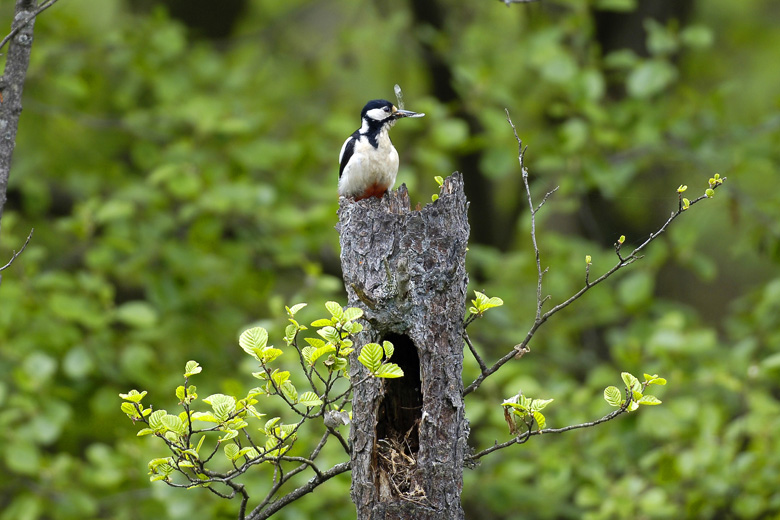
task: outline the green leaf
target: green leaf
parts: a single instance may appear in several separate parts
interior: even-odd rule
[[[307,303],[298,303],[300,304],[296,304],[291,307],[286,307],[286,310],[292,318],[295,314],[306,306],[307,306]]]
[[[341,338],[339,333],[335,327],[327,326],[322,328],[318,329],[317,333],[329,342],[335,344],[339,342]]]
[[[621,377],[627,388],[632,391],[641,391],[641,384],[637,378],[631,374],[627,372],[622,372]]]
[[[325,345],[326,343],[325,341],[319,338],[308,338],[308,337],[304,340],[311,346],[315,348],[319,348]]]
[[[236,407],[236,399],[235,397],[222,394],[214,394],[202,400],[211,405],[214,413],[214,417],[220,422],[226,421],[233,412],[234,414]]]
[[[623,402],[623,395],[619,389],[614,386],[608,386],[604,391],[604,398],[609,405],[615,407],[620,407]]]
[[[239,431],[232,429],[224,429],[226,430],[222,430],[224,434],[223,436],[218,439],[218,442],[224,442],[224,441],[232,439],[238,436]]]
[[[636,402],[640,405],[659,405],[663,402],[656,397],[652,395],[644,395]]]
[[[221,422],[210,412],[194,412],[192,415],[192,419],[198,421],[216,423]]]
[[[310,324],[314,327],[320,327],[331,326],[333,325],[333,321],[329,319],[322,318],[315,321]]]
[[[283,371],[275,370],[272,375],[273,380],[279,387],[288,380],[290,376],[290,371]]]
[[[310,364],[314,364],[318,358],[322,356],[336,351],[336,347],[331,344],[327,344],[321,348],[313,349],[311,355],[311,359]]]
[[[544,429],[546,425],[546,419],[544,415],[537,411],[534,411],[533,414],[534,420],[536,421],[539,430]]]
[[[312,365],[315,361],[311,358],[316,350],[316,349],[310,346],[306,346],[301,349],[301,355],[303,356],[304,360],[308,365]]]
[[[129,402],[123,402],[121,405],[121,411],[131,417],[136,418],[138,417],[138,413],[136,408],[134,404]]]
[[[262,350],[261,357],[262,362],[267,363],[271,362],[281,355],[282,355],[283,351],[279,349],[270,347],[266,347],[266,348]]]
[[[271,435],[272,431],[275,426],[281,419],[280,417],[275,417],[267,421],[262,429],[262,431],[268,435]]]
[[[243,350],[244,350],[249,354],[256,357],[256,351],[265,348],[268,338],[268,333],[263,327],[254,327],[244,331],[240,336],[239,340],[239,344]]]
[[[364,313],[362,309],[354,307],[351,307],[344,310],[343,317],[343,321],[353,321],[362,317]]]
[[[235,461],[239,456],[239,447],[235,444],[229,443],[224,445],[223,449],[226,457],[231,461]]]
[[[282,393],[287,399],[289,401],[294,403],[294,402],[298,401],[298,394],[297,390],[293,384],[289,381],[285,381],[280,388]]]
[[[362,348],[357,360],[366,367],[370,372],[374,373],[379,369],[381,362],[383,352],[381,347],[375,343],[368,343]]]
[[[139,392],[133,388],[129,393],[125,394],[120,393],[119,395],[123,400],[130,401],[136,403],[140,403],[143,398],[147,395],[147,391]]]
[[[129,301],[117,307],[115,311],[115,316],[117,320],[129,326],[141,329],[154,327],[158,320],[158,313],[156,309],[146,301],[139,300],[137,301]]]
[[[148,417],[149,427],[156,431],[163,428],[162,418],[166,416],[167,412],[164,410],[156,410]]]
[[[627,90],[631,97],[643,99],[650,97],[666,89],[677,77],[677,69],[671,64],[665,60],[660,58],[647,60],[639,65],[629,74],[626,84]]]
[[[533,399],[530,406],[530,410],[535,412],[543,409],[550,403],[554,401],[554,399]]]
[[[168,414],[161,418],[161,421],[164,427],[171,431],[178,433],[183,433],[185,428],[183,421],[177,416]]]
[[[299,396],[298,403],[304,406],[309,407],[322,406],[322,401],[313,391],[307,391]]]
[[[385,358],[387,359],[391,358],[394,352],[394,347],[392,343],[388,341],[383,341],[383,344],[382,344],[384,352]]]
[[[396,378],[403,377],[403,372],[401,368],[396,364],[392,363],[383,363],[374,373],[375,377],[386,378]]]
[[[488,298],[485,294],[478,291],[475,291],[476,300],[472,300],[473,307],[469,308],[471,313],[480,315],[489,309],[503,305],[503,299],[496,297]]]
[[[180,402],[185,400],[186,396],[186,391],[184,386],[180,384],[176,389],[175,393],[177,398]]]
[[[294,324],[291,323],[286,326],[285,331],[285,336],[284,338],[287,345],[291,345],[294,339],[296,334],[298,331],[298,327]]]
[[[191,360],[186,363],[184,377],[188,378],[201,372],[202,370],[198,362]]]
[[[325,303],[325,308],[329,311],[332,317],[340,321],[344,319],[344,311],[341,305],[336,302],[329,301]]]

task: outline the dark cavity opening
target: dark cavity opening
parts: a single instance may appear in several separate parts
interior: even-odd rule
[[[404,373],[404,377],[384,380],[384,395],[379,407],[377,417],[376,438],[379,443],[392,446],[396,450],[411,455],[417,453],[419,446],[419,424],[422,413],[422,400],[420,370],[420,362],[416,346],[408,336],[390,333],[381,339],[390,342],[394,345],[394,352],[390,361],[400,366]]]

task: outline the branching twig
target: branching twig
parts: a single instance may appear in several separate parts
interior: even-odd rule
[[[32,228],[25,242],[22,246],[18,251],[14,251],[11,258],[6,265],[0,267],[0,272],[10,267],[17,257],[21,255],[31,240],[35,228]]]
[[[351,469],[350,462],[344,462],[334,466],[328,470],[321,473],[321,476],[316,476],[311,479],[304,485],[285,495],[276,501],[271,503],[263,510],[259,510],[259,506],[252,511],[246,518],[246,520],[264,520],[270,517],[283,507],[292,502],[313,491],[317,486],[334,477]]]
[[[33,20],[41,13],[50,7],[59,0],[48,0],[37,7],[35,11],[22,22],[9,32],[0,42],[0,49],[2,49],[7,43],[11,39],[29,23]]]
[[[540,430],[529,430],[503,443],[497,443],[490,447],[473,454],[467,458],[466,463],[471,464],[476,463],[482,457],[491,453],[508,447],[517,444],[522,444],[529,440],[531,436],[546,434],[563,433],[574,430],[591,427],[607,422],[626,412],[633,399],[627,390],[625,403],[619,408],[604,416],[594,421],[577,424],[559,428],[548,428]]]
[[[507,111],[507,119],[514,132],[520,148],[519,157],[531,213],[531,235],[536,257],[537,269],[537,311],[535,320],[522,342],[517,345],[490,367],[482,371],[476,379],[464,389],[463,395],[467,395],[477,389],[487,377],[494,373],[510,360],[520,357],[528,350],[528,345],[538,329],[543,324],[552,316],[567,307],[582,296],[589,290],[609,278],[618,271],[642,257],[641,252],[668,229],[669,225],[685,211],[695,204],[709,197],[705,194],[691,201],[685,207],[681,203],[677,208],[657,231],[653,233],[627,256],[623,256],[620,251],[620,247],[616,244],[617,263],[605,273],[592,282],[586,278],[585,285],[569,298],[543,313],[540,310],[549,297],[542,298],[542,279],[547,270],[541,270],[540,255],[536,240],[535,227],[535,214],[553,191],[548,193],[539,206],[534,207],[528,182],[528,174],[523,165],[523,161],[525,150]],[[722,183],[725,177],[710,185],[711,190],[717,189]],[[589,268],[587,272],[589,279]]]

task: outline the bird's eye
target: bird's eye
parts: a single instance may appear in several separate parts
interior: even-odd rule
[[[386,106],[382,108],[384,109],[383,110],[386,112],[390,112],[390,107]]]

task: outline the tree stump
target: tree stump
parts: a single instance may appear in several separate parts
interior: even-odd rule
[[[365,311],[366,327],[357,337],[350,373],[354,386],[353,421],[350,437],[352,449],[352,497],[359,520],[400,519],[429,519],[456,520],[465,518],[460,501],[464,457],[469,433],[462,396],[463,325],[468,277],[464,266],[469,230],[462,175],[456,172],[444,181],[439,199],[420,210],[411,210],[405,185],[379,199],[371,198],[356,202],[344,199],[340,201],[338,230],[340,234],[342,269],[350,306],[357,306]],[[369,379],[367,370],[356,360],[360,347],[367,343],[389,341],[396,347],[391,360],[403,369],[404,377],[396,379]]]

